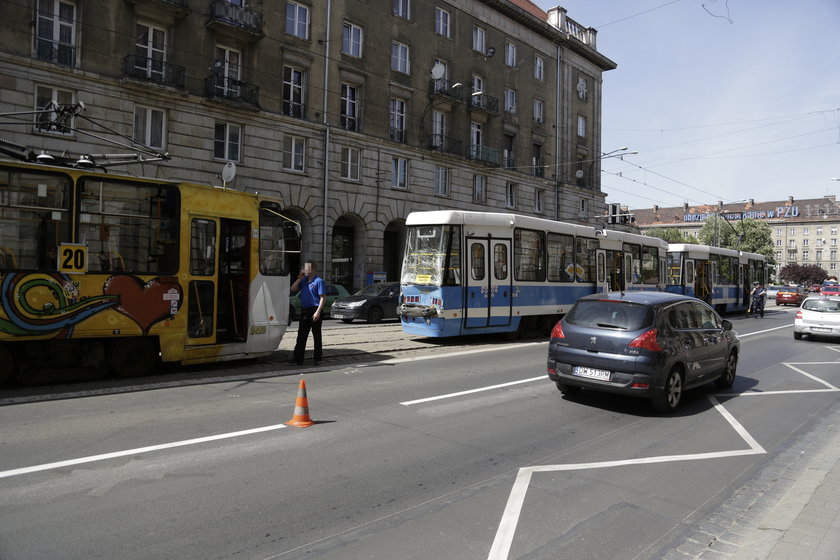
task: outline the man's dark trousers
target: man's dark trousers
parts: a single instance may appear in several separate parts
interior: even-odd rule
[[[299,364],[303,363],[306,344],[310,331],[312,332],[314,345],[314,362],[320,362],[322,358],[322,318],[317,321],[313,321],[313,315],[317,310],[317,308],[302,308],[301,313],[296,344],[294,349],[293,360]]]

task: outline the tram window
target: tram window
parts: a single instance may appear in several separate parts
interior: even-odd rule
[[[202,219],[193,219],[191,224],[190,247],[190,273],[194,275],[205,276],[215,276],[216,224],[212,220]]]
[[[641,261],[641,245],[633,244],[623,243],[623,250],[625,254],[625,283],[627,284],[640,282],[641,278],[641,273],[640,269]],[[626,258],[629,255],[631,259]]]
[[[472,243],[470,252],[471,260],[471,280],[483,280],[485,276],[485,248],[483,244],[479,243]]]
[[[65,175],[51,172],[24,172],[12,168],[0,170],[0,269],[56,270],[58,246],[62,243],[70,241],[70,223],[68,208],[71,179]]]
[[[659,280],[659,266],[658,249],[655,247],[642,247],[641,280],[643,284],[657,284]]]
[[[572,235],[549,233],[547,237],[548,277],[549,281],[571,282],[575,279],[574,248],[574,238]]]
[[[128,272],[136,274],[172,274],[178,270],[178,244],[179,192],[175,186],[151,184],[119,180],[85,178],[80,181],[78,240],[88,246],[90,272]]]
[[[260,259],[260,273],[266,275],[287,275],[289,267],[286,258],[286,250],[300,254],[300,233],[298,224],[284,219],[277,210],[271,207],[274,203],[262,202],[260,216],[260,239],[259,243]]]
[[[545,263],[545,233],[531,230],[516,229],[514,236],[514,279],[521,281],[545,281],[546,276]]]
[[[500,243],[494,244],[494,275],[496,280],[505,280],[508,276],[508,250],[507,245]]]
[[[595,256],[598,245],[598,240],[590,238],[577,237],[576,242],[575,260],[576,267],[577,281],[582,282],[595,282]],[[603,271],[599,271],[599,278],[603,278]]]

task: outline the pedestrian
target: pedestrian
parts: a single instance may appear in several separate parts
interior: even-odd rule
[[[297,338],[291,362],[299,365],[303,365],[306,344],[310,331],[313,335],[314,349],[314,362],[316,366],[322,361],[322,313],[326,298],[325,283],[317,274],[316,263],[306,262],[298,277],[291,287],[292,291],[300,290],[301,311]]]
[[[757,316],[764,317],[764,310],[766,298],[766,288],[759,282],[757,281],[753,283],[753,288],[751,292],[751,307],[753,319]]]

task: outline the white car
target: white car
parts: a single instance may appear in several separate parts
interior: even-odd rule
[[[815,335],[840,337],[840,296],[822,296],[816,295],[807,297],[802,303],[795,317],[793,335],[795,339],[799,340],[805,335]]]

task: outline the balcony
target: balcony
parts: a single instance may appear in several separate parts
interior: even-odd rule
[[[220,100],[229,102],[239,105],[246,105],[255,109],[259,109],[259,89],[256,85],[214,74],[212,74],[205,79],[205,97],[209,99]]]
[[[340,115],[340,127],[345,130],[357,132],[359,131],[359,119],[356,117],[345,115]]]
[[[214,30],[238,39],[242,39],[251,42],[259,41],[264,35],[262,28],[263,24],[262,16],[259,12],[233,4],[225,0],[217,0],[210,5],[210,19],[207,24],[208,29]]]
[[[403,129],[393,127],[389,127],[389,136],[390,140],[400,143],[406,143],[407,137],[407,131]]]
[[[36,39],[36,55],[38,60],[44,61],[71,67],[75,66],[76,60],[76,47],[71,44],[64,43],[42,39]]]
[[[498,166],[499,164],[499,154],[498,150],[485,146],[474,144],[470,144],[466,158],[491,165]]]
[[[511,155],[503,155],[502,160],[502,166],[506,169],[516,170],[515,158]]]
[[[483,112],[489,115],[498,115],[499,112],[498,107],[499,102],[498,98],[493,97],[484,93],[474,93],[469,97],[468,109],[471,111]]]
[[[306,119],[306,107],[304,103],[288,100],[283,100],[281,110],[282,114],[288,116],[299,119]]]
[[[138,5],[147,5],[154,9],[159,14],[167,14],[177,19],[181,19],[187,15],[188,15],[189,11],[186,4],[186,0],[126,0],[126,3]]]
[[[545,174],[545,169],[543,161],[541,158],[532,158],[532,176],[542,178]]]
[[[462,152],[461,146],[462,142],[458,140],[443,134],[434,134],[429,136],[429,149],[446,153],[460,155]]]
[[[184,88],[185,72],[185,68],[181,66],[170,64],[163,61],[132,55],[127,55],[123,60],[123,72],[125,76],[141,80],[182,89]]]
[[[460,83],[453,84],[447,79],[440,78],[442,79],[434,79],[430,80],[429,96],[463,102],[463,89]]]

